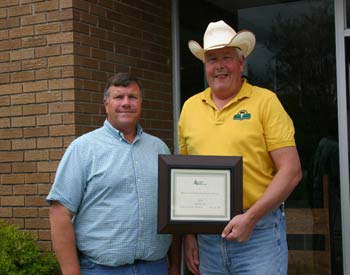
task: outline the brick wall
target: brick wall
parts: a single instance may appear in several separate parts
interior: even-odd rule
[[[58,163],[65,149],[74,138],[101,125],[105,117],[102,101],[103,97],[102,92],[106,79],[115,72],[131,72],[140,78],[145,88],[142,125],[146,131],[162,138],[171,148],[173,143],[172,114],[171,55],[170,1],[156,0],[54,0],[50,1],[32,0],[2,0],[0,4],[0,219],[5,219],[34,234],[43,250],[51,250],[48,211],[45,198],[51,186]]]

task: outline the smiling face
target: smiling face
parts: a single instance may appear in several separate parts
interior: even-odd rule
[[[205,66],[206,76],[208,83],[212,90],[213,94],[219,98],[225,99],[226,98],[231,97],[237,94],[241,87],[243,82],[241,77],[243,72],[244,64],[244,57],[242,56],[240,57],[235,47],[227,47],[208,51],[205,54]]]
[[[105,108],[107,115],[107,119],[111,124],[114,127],[126,135],[132,134],[132,135],[136,134],[136,126],[139,120],[141,114],[141,110],[142,98],[140,89],[136,82],[131,82],[127,87],[119,86],[110,86],[108,92],[109,90],[109,97],[104,101]]]

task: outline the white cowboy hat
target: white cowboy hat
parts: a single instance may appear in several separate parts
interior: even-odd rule
[[[253,50],[256,42],[255,35],[251,32],[247,30],[243,30],[236,33],[231,27],[221,20],[216,22],[211,22],[208,26],[205,32],[203,40],[203,48],[195,40],[190,40],[188,43],[189,48],[193,55],[204,62],[204,53],[209,50],[218,49],[226,47],[235,47],[240,48],[244,56],[247,57]]]

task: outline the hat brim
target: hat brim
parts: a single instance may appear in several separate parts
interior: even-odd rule
[[[253,33],[247,30],[242,30],[235,35],[228,44],[225,44],[217,45],[207,49],[203,49],[197,41],[191,40],[188,42],[188,46],[192,54],[196,57],[204,62],[204,55],[206,51],[223,48],[226,47],[235,47],[240,48],[245,58],[246,57],[253,51],[256,41],[255,36]]]

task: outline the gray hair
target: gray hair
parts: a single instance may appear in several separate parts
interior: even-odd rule
[[[237,47],[235,48],[236,50],[238,59],[241,61],[243,57],[243,53],[241,49]]]
[[[109,78],[107,81],[106,86],[104,90],[104,100],[107,100],[109,97],[109,88],[112,86],[119,87],[117,86],[127,87],[133,82],[135,82],[138,86],[141,92],[141,97],[143,96],[144,90],[138,78],[127,73],[117,73]]]

